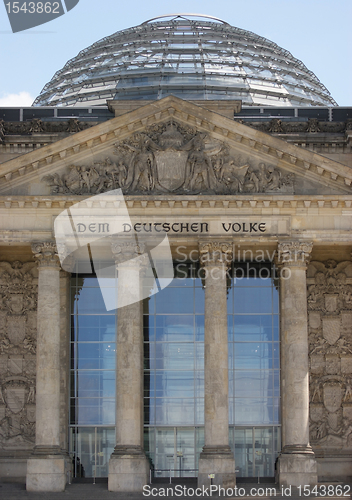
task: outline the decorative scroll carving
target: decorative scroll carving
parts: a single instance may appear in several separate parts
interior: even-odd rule
[[[312,261],[308,267],[307,276],[308,288],[307,292],[309,323],[310,377],[310,433],[312,444],[321,446],[325,448],[352,448],[352,304],[350,299],[352,294],[352,261],[346,261],[338,263],[332,259],[324,262]]]
[[[32,251],[36,259],[39,266],[48,267],[46,266],[55,267],[60,266],[60,262],[55,243],[48,241],[50,242],[40,242],[32,244]]]
[[[95,194],[122,187],[124,193],[140,193],[163,194],[167,193],[184,194],[214,193],[219,194],[277,192],[293,193],[294,174],[285,174],[278,168],[263,163],[255,164],[246,159],[233,155],[226,144],[188,127],[183,126],[172,120],[166,123],[150,127],[143,133],[136,133],[130,138],[116,144],[114,149],[115,159],[108,158],[88,166],[71,165],[68,173],[62,175],[54,174],[45,176],[42,180],[51,186],[52,194]]]
[[[201,265],[205,266],[210,265],[217,265],[217,266],[225,264],[228,268],[231,264],[233,259],[233,245],[229,242],[220,242],[213,241],[209,242],[201,242],[199,246],[200,261]]]
[[[16,261],[12,263],[0,262],[0,444],[3,449],[29,449],[34,445],[35,427],[35,374],[37,295],[37,269],[34,263],[23,263]]]
[[[278,263],[286,266],[295,265],[307,265],[310,259],[310,255],[313,247],[313,242],[307,242],[291,241],[289,242],[283,242],[279,243],[278,248]]]

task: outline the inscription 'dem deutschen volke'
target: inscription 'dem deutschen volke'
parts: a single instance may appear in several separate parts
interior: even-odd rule
[[[163,233],[209,233],[209,223],[205,222],[176,222],[172,223],[168,222],[139,222],[132,224],[126,223],[122,224],[123,229],[122,233],[129,233],[133,232],[138,233],[149,233],[154,232]],[[265,233],[267,229],[266,222],[227,222],[221,224],[222,231],[225,233]],[[78,233],[85,233],[110,234],[110,223],[100,223],[96,222],[88,224],[81,223],[76,224]]]

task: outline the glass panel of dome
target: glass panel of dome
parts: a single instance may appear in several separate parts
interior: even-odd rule
[[[197,61],[203,58],[206,51],[206,60],[210,59],[213,65],[221,64],[222,70],[226,73],[235,75],[229,63],[234,64],[236,58],[243,57],[244,62],[248,62],[246,69],[248,76],[252,75],[255,67],[265,68],[276,67],[277,76],[284,75],[289,63],[290,68],[295,66],[297,82],[312,82],[313,94],[307,98],[307,103],[324,103],[328,105],[334,102],[322,84],[318,81],[313,73],[309,72],[301,62],[293,58],[288,52],[269,41],[252,33],[228,26],[224,30],[224,25],[202,20],[199,24],[193,25],[189,24],[181,25],[179,19],[175,19],[171,24],[161,24],[157,21],[126,30],[106,38],[79,53],[77,57],[71,60],[68,67],[56,73],[53,79],[45,88],[36,104],[45,102],[67,104],[67,98],[64,102],[61,96],[57,95],[57,88],[63,81],[70,88],[70,76],[79,80],[83,68],[88,68],[103,77],[108,73],[102,74],[97,66],[109,66],[114,67],[114,72],[119,80],[119,71],[129,71],[133,65],[135,71],[145,71],[146,66],[152,69],[151,62],[144,64],[144,56],[150,57],[150,47],[155,46],[161,49],[157,56],[152,54],[153,65],[164,65],[169,60],[176,59],[187,51],[190,58]],[[251,96],[247,93],[242,101],[248,104],[252,103]],[[238,90],[234,88],[231,92],[238,97],[243,97],[238,94]],[[159,95],[153,91],[147,94],[155,98]],[[181,73],[188,72],[181,65],[178,69]],[[199,46],[203,47],[204,53],[198,55]],[[190,88],[188,93],[183,93],[183,97],[195,91]],[[273,95],[270,102],[281,97]],[[209,93],[203,88],[203,95]],[[100,96],[96,96],[94,100],[99,100]],[[266,71],[263,76],[270,76]],[[157,34],[161,30],[163,36]],[[120,67],[123,62],[127,65]],[[163,71],[161,66],[158,71]]]

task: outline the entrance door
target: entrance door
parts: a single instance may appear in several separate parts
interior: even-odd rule
[[[74,478],[86,478],[90,477],[95,478],[104,477],[108,477],[108,468],[110,456],[114,449],[115,443],[115,428],[91,427],[77,427],[71,429],[71,438],[70,451],[73,456],[72,470]]]
[[[255,478],[274,477],[275,473],[275,461],[280,449],[280,427],[272,426],[274,427],[254,427],[232,428],[231,430],[234,434],[234,440],[235,460],[237,473],[237,477]]]
[[[161,477],[193,477],[197,476],[196,465],[195,440],[195,428],[172,427],[170,428],[156,428],[155,433],[155,453],[153,454],[152,459],[155,469],[154,474],[156,478]]]

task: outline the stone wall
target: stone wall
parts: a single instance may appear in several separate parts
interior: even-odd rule
[[[308,291],[309,339],[310,365],[310,440],[316,454],[319,466],[318,472],[320,479],[351,477],[352,449],[352,261],[337,262],[331,259],[324,262],[312,261],[309,266],[307,275]],[[324,461],[318,459],[324,457]]]

